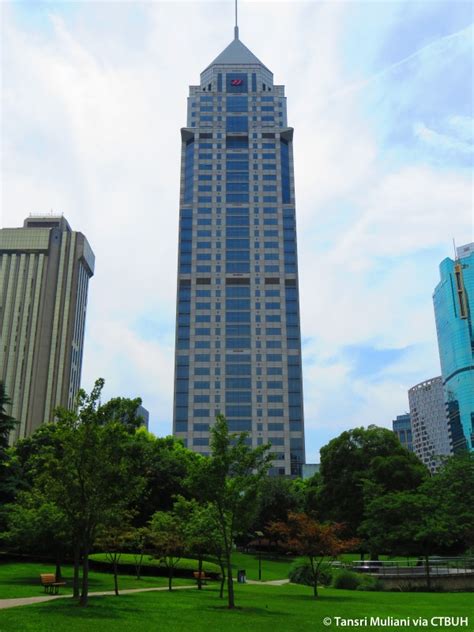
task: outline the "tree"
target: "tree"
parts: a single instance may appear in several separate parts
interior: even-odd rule
[[[271,537],[280,539],[283,546],[286,550],[300,556],[306,556],[310,562],[314,599],[318,596],[317,586],[321,567],[327,558],[335,558],[343,552],[354,549],[358,544],[357,539],[341,539],[339,535],[343,528],[340,524],[322,524],[303,513],[290,513],[287,522],[275,522],[270,525],[268,530]]]
[[[373,499],[368,505],[366,512],[366,517],[361,526],[361,531],[377,550],[393,554],[418,555],[424,557],[428,591],[431,590],[431,584],[429,564],[429,556],[443,546],[449,546],[453,540],[453,535],[447,528],[435,499],[421,490],[413,491],[391,492]]]
[[[268,454],[269,446],[263,445],[253,449],[247,445],[247,433],[230,434],[224,417],[220,414],[211,428],[211,456],[195,462],[190,474],[189,483],[197,498],[212,505],[216,511],[219,529],[224,545],[224,556],[227,574],[228,608],[235,608],[235,603],[232,570],[232,549],[235,536],[239,533],[246,533],[254,514],[259,483],[267,471],[272,457]]]
[[[172,437],[157,438],[142,427],[135,432],[133,439],[133,450],[131,456],[137,469],[141,470],[144,480],[144,487],[136,506],[137,510],[134,521],[135,526],[145,526],[156,511],[167,511],[172,509],[175,497],[188,495],[185,483],[192,463],[199,459],[199,455],[184,447],[182,442]]]
[[[43,553],[54,556],[56,563],[55,577],[59,580],[61,576],[61,568],[64,552],[69,549],[69,532],[67,518],[57,505],[46,498],[40,489],[20,492],[15,502],[6,506],[7,526],[7,531],[2,534],[2,539],[8,547],[19,550],[23,553],[27,551],[38,553]]]
[[[66,514],[71,530],[71,538],[74,543],[75,575],[75,595],[78,591],[79,559],[82,553],[82,585],[80,603],[86,606],[88,599],[89,553],[98,533],[100,527],[114,523],[128,509],[140,492],[142,481],[141,475],[132,466],[129,456],[132,436],[121,422],[107,421],[98,413],[100,397],[104,382],[98,379],[90,396],[81,390],[78,396],[76,412],[60,409],[56,410],[57,424],[57,449],[48,451],[48,458],[44,462],[44,470],[37,476],[44,493]]]
[[[121,521],[114,525],[102,525],[99,527],[95,542],[95,546],[105,553],[107,560],[112,564],[114,579],[114,587],[115,595],[119,597],[118,576],[118,565],[123,551],[129,540],[129,526],[126,521],[122,522]],[[125,514],[122,518],[126,519]]]
[[[474,546],[474,452],[457,455],[447,458],[440,470],[433,476],[425,481],[421,489],[428,496],[436,503],[438,513],[445,524],[445,528],[452,536],[453,544],[459,552],[463,552],[468,548]]]
[[[168,587],[171,592],[172,589],[172,582],[174,571],[185,551],[185,539],[183,522],[179,516],[173,512],[156,512],[153,516],[150,525],[150,538],[153,549],[153,556],[159,559],[168,570]]]
[[[192,556],[198,558],[198,589],[202,590],[202,563],[205,555],[215,555],[221,568],[221,597],[222,597],[225,578],[225,569],[222,555],[224,548],[215,507],[210,504],[199,504],[195,499],[187,500],[180,496],[175,503],[173,511],[182,520],[186,552]]]
[[[285,521],[288,517],[289,512],[297,512],[303,510],[304,500],[304,488],[300,479],[292,479],[281,477],[267,477],[262,480],[259,486],[257,498],[256,514],[251,526],[251,532],[260,531],[264,531],[267,525],[272,522]]]
[[[131,550],[134,560],[137,580],[141,579],[141,572],[143,560],[146,551],[149,547],[150,539],[150,531],[148,527],[131,527],[128,531],[126,542],[126,548]]]
[[[390,491],[414,489],[428,476],[428,472],[415,456],[407,451],[400,443],[393,431],[370,425],[367,429],[359,428],[344,432],[321,449],[320,486],[318,496],[318,511],[324,519],[344,524],[349,535],[355,536],[363,518],[365,501],[364,496],[367,492],[366,482],[369,481],[376,485],[379,491]]]
[[[6,412],[7,407],[12,404],[5,390],[3,382],[0,382],[0,508],[5,503],[10,502],[13,498],[17,487],[16,472],[14,469],[13,451],[9,448],[9,437],[10,433],[16,426],[18,422]]]

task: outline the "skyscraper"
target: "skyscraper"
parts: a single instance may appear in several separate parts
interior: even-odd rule
[[[444,396],[442,378],[439,376],[413,386],[408,392],[411,424],[412,428],[413,451],[428,468],[434,472],[440,466],[440,457],[452,455],[452,445],[448,420]]]
[[[199,85],[190,86],[186,127],[181,130],[182,145],[174,409],[173,433],[194,450],[203,453],[209,453],[209,427],[218,413],[225,414],[231,431],[249,431],[252,446],[271,441],[273,459],[272,475],[299,475],[305,459],[301,351],[293,163],[293,129],[288,127],[284,86],[274,85],[272,72],[240,41],[236,26],[234,39],[216,59],[202,72]]]
[[[397,436],[401,443],[405,448],[411,452],[413,452],[412,434],[411,418],[409,413],[404,413],[406,414],[398,415],[392,422],[392,427],[393,431]]]
[[[440,283],[436,286],[433,297],[441,368],[445,397],[448,407],[454,451],[474,450],[474,270],[474,242],[457,248],[456,259],[446,258],[440,264]]]
[[[51,421],[54,408],[59,405],[71,408],[80,385],[88,285],[94,270],[94,255],[84,235],[72,230],[63,216],[39,215],[27,217],[22,228],[5,228],[0,230],[0,380],[4,382],[6,391],[12,401],[11,415],[20,422],[12,439],[22,438],[32,433],[45,421]]]

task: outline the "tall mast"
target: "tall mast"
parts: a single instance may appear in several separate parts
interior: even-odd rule
[[[238,17],[238,6],[237,1],[239,0],[235,0],[235,18],[234,35],[234,39],[239,39]]]

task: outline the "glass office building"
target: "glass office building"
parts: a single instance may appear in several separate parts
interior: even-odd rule
[[[440,264],[440,283],[436,286],[433,297],[443,384],[450,422],[453,447],[454,451],[474,450],[474,320],[473,316],[474,302],[474,242],[456,249],[456,259],[446,258]]]
[[[273,74],[239,39],[236,27],[234,41],[202,72],[199,85],[190,86],[186,127],[181,130],[182,142],[174,409],[173,431],[189,448],[204,454],[209,453],[209,428],[218,413],[225,414],[231,431],[248,431],[251,446],[271,442],[273,458],[272,475],[300,475],[305,458],[300,327],[293,164],[293,129],[287,125],[285,87],[273,84]]]
[[[393,431],[397,436],[401,443],[405,448],[411,452],[413,452],[413,447],[412,430],[410,414],[408,413],[397,416],[395,420],[392,420],[392,427]]]

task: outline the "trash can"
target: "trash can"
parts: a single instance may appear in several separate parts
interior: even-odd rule
[[[238,583],[246,583],[246,573],[245,569],[241,569],[243,570],[238,570],[237,575],[237,579]]]

